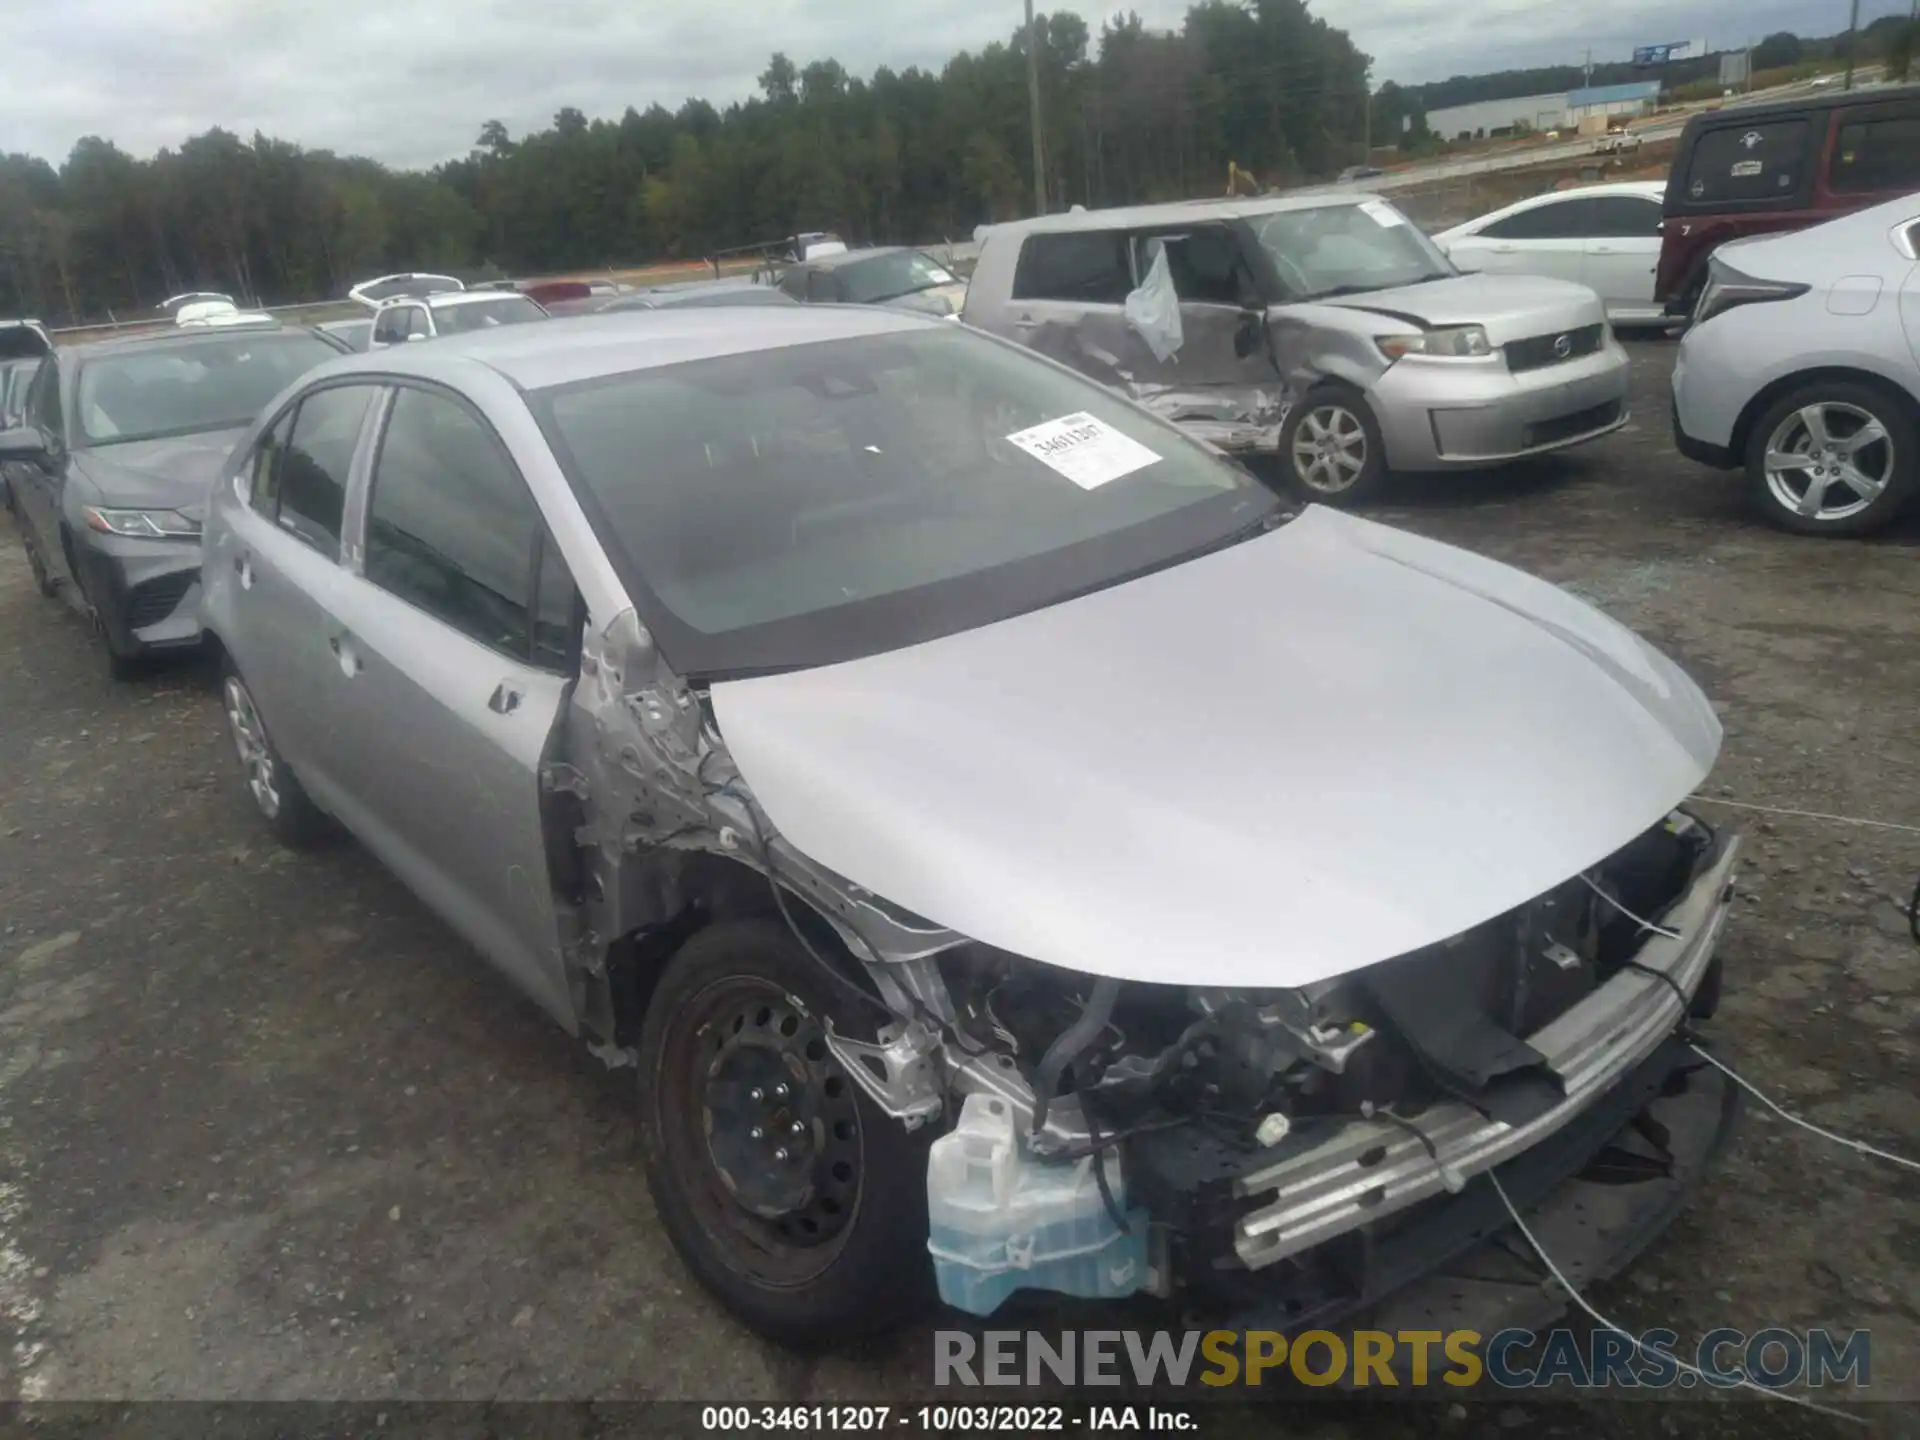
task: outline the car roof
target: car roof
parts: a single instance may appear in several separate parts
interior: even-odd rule
[[[480,291],[441,292],[424,296],[394,297],[382,302],[382,307],[400,304],[421,304],[436,310],[478,303],[496,303],[505,299],[519,298],[536,304],[532,297],[516,292],[507,292],[494,290]]]
[[[812,257],[800,263],[806,269],[829,270],[879,257],[910,252],[913,247],[897,246],[882,246],[840,251]]]
[[[815,305],[748,309],[679,307],[558,317],[546,323],[508,326],[444,337],[428,345],[400,346],[330,362],[311,374],[331,376],[368,372],[456,383],[479,367],[493,371],[523,389],[534,390],[639,370],[661,368],[731,355],[868,336],[952,329],[947,321],[878,306]]]
[[[1611,182],[1577,186],[1545,192],[1519,200],[1490,213],[1495,215],[1519,211],[1545,204],[1573,198],[1588,198],[1621,195],[1636,196],[1658,200],[1663,197],[1668,187],[1667,180],[1644,180]],[[1488,216],[1475,217],[1483,220]]]
[[[75,344],[62,344],[54,354],[89,360],[125,351],[161,348],[168,344],[188,346],[277,334],[316,334],[311,327],[274,320],[270,323],[256,323],[239,326],[164,326],[132,333],[109,335]]]
[[[1807,111],[1908,101],[1920,101],[1920,84],[1872,87],[1730,106],[1698,113],[1689,120],[1687,128],[1693,130],[1723,121],[1734,124],[1747,120],[1765,120]]]
[[[1384,198],[1367,192],[1343,191],[1296,192],[1290,195],[1195,200],[1095,210],[1082,210],[1009,222],[989,227],[988,236],[1003,233],[1074,232],[1140,228],[1212,220],[1254,218],[1268,214],[1338,205],[1345,206]]]

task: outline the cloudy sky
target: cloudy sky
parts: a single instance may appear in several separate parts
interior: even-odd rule
[[[1020,21],[1017,0],[987,6],[962,0],[403,0],[0,0],[0,26],[8,37],[9,83],[0,94],[0,148],[62,160],[78,136],[100,133],[140,156],[216,125],[408,165],[423,165],[466,152],[484,119],[499,118],[515,133],[543,126],[562,105],[609,118],[657,100],[672,108],[692,94],[723,104],[750,94],[770,52],[782,48],[799,64],[830,55],[858,75],[878,67],[937,66],[956,51],[1006,37]],[[1633,46],[1704,35],[1717,46],[1783,28],[1812,36],[1845,28],[1848,0],[1329,0],[1310,0],[1315,13],[1348,31],[1376,59],[1375,78],[1412,82],[1519,66],[1627,56]],[[1188,0],[1039,0],[1039,9],[1075,8],[1096,34],[1103,18],[1132,7],[1152,25],[1176,26]],[[1907,0],[1862,0],[1862,21],[1906,7]]]

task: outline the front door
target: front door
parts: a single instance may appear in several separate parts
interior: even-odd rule
[[[567,661],[553,649],[573,613],[573,585],[520,474],[493,430],[463,402],[442,391],[404,386],[397,390],[368,477],[360,523],[359,576],[349,585],[339,616],[344,644],[355,658],[334,743],[349,825],[390,867],[507,976],[571,1030],[576,1023],[559,949],[541,816],[539,769],[567,691]]]

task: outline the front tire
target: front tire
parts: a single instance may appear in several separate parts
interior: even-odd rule
[[[1380,429],[1365,399],[1354,388],[1337,384],[1319,384],[1308,391],[1291,407],[1281,428],[1278,457],[1281,473],[1294,492],[1303,499],[1339,506],[1361,503],[1375,496],[1384,485],[1388,474]]]
[[[1760,417],[1750,433],[1746,458],[1751,496],[1766,519],[1787,530],[1807,535],[1852,536],[1877,530],[1893,520],[1920,483],[1920,439],[1911,410],[1878,387],[1837,379],[1813,381],[1783,396]]]
[[[842,1070],[825,1045],[824,1020],[843,1033],[866,1024],[777,920],[715,923],[689,940],[669,963],[649,1004],[639,1046],[642,1145],[649,1187],[667,1233],[696,1278],[754,1331],[788,1344],[819,1346],[886,1329],[924,1307],[932,1293],[926,1206],[926,1157],[932,1126],[911,1134],[876,1107]]]
[[[291,849],[309,849],[327,836],[331,827],[324,813],[313,803],[272,742],[251,693],[231,660],[225,661],[222,672],[222,704],[231,738],[240,759],[253,803],[277,841]]]

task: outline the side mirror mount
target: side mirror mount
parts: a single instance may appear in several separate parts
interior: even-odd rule
[[[0,462],[44,463],[49,458],[49,450],[45,437],[36,428],[22,427],[0,431]]]

